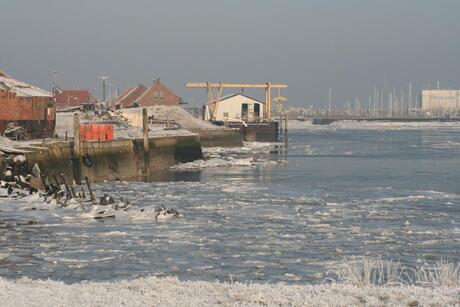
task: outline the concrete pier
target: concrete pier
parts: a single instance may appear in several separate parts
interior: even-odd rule
[[[144,138],[130,140],[96,141],[80,141],[80,158],[74,157],[74,143],[65,141],[46,144],[41,144],[39,149],[28,148],[25,155],[30,166],[36,162],[46,177],[62,173],[69,182],[82,178],[88,177],[92,182],[122,180],[138,180],[144,175],[145,159]],[[149,173],[168,170],[170,166],[180,163],[190,162],[203,157],[198,135],[155,137],[148,138],[149,155],[147,159]],[[75,173],[74,163],[77,158],[80,165],[79,172]]]
[[[203,147],[238,147],[243,145],[243,136],[242,132],[238,129],[193,129],[192,132],[197,133],[200,138],[200,142]]]

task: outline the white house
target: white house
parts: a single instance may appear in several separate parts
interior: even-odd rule
[[[245,122],[252,122],[261,120],[264,116],[265,107],[265,103],[252,98],[243,94],[230,94],[232,95],[223,96],[215,106],[214,114],[211,116],[208,109],[205,116],[206,121],[212,119],[212,120],[225,122],[230,121],[238,121],[242,120]]]

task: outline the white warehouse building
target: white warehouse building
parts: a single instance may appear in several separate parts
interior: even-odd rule
[[[422,90],[421,95],[421,108],[422,112],[434,114],[454,114],[460,112],[460,90]]]
[[[262,102],[250,97],[243,94],[237,94],[233,94],[221,97],[215,106],[214,114],[211,119],[208,108],[206,108],[205,117],[206,120],[212,120],[221,122],[236,121],[253,122],[262,120],[264,116],[265,103]]]

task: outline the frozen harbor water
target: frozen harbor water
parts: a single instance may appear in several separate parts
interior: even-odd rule
[[[183,169],[178,168],[165,175],[168,180],[139,183],[107,183],[96,186],[99,193],[109,192],[117,196],[129,197],[136,205],[147,208],[164,204],[184,214],[184,218],[166,221],[115,219],[99,221],[86,217],[84,212],[72,209],[29,210],[32,202],[0,199],[0,276],[10,278],[22,276],[57,279],[70,283],[85,280],[93,281],[130,279],[152,275],[178,276],[181,280],[286,282],[291,284],[322,281],[326,271],[332,268],[346,256],[372,256],[399,260],[410,267],[441,259],[460,262],[460,125],[449,123],[397,124],[377,123],[372,124],[348,122],[325,126],[312,126],[307,123],[291,123],[287,152],[278,144],[274,146],[251,144],[244,148],[231,150],[213,149],[206,152],[209,159],[214,159],[215,164],[204,161]]]

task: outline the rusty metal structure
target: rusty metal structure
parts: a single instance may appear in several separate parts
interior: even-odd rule
[[[49,92],[21,81],[15,80],[4,73],[0,71],[0,132],[3,136],[6,128],[19,127],[24,128],[31,137],[39,138],[44,137],[50,137],[54,135],[55,121],[55,107],[53,95]]]

